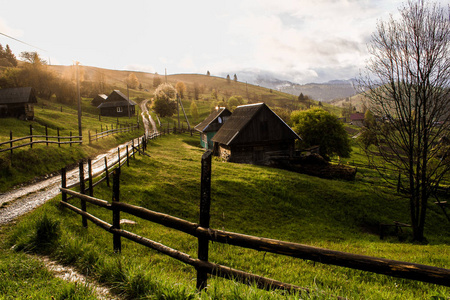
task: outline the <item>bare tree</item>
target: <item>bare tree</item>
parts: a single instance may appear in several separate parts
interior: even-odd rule
[[[376,145],[368,148],[368,153],[373,165],[382,164],[385,168],[377,168],[390,182],[398,185],[400,191],[409,198],[411,224],[413,229],[413,240],[424,241],[424,230],[428,201],[439,184],[449,173],[450,164],[448,147],[441,142],[448,135],[450,127],[450,100],[449,96],[450,78],[450,24],[449,19],[450,7],[444,8],[435,3],[430,3],[423,0],[409,1],[399,9],[400,15],[397,20],[392,17],[386,22],[380,21],[369,45],[371,59],[368,64],[366,76],[361,79],[362,87],[368,89],[365,94],[376,119],[370,128],[376,136]],[[377,156],[382,158],[381,164]]]

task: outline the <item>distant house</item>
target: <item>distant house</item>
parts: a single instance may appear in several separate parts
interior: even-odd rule
[[[98,107],[100,110],[100,115],[103,116],[114,116],[112,117],[133,116],[135,113],[135,107],[136,103],[133,101],[128,99],[123,93],[118,90],[114,90],[107,98],[105,102],[101,103]]]
[[[295,140],[301,139],[293,130],[264,103],[253,104],[238,106],[212,139],[214,143],[214,150],[217,155],[231,162],[258,164],[268,165],[277,160],[286,160],[295,156]]]
[[[207,149],[213,149],[213,143],[211,139],[217,132],[222,126],[229,117],[230,117],[231,113],[227,108],[223,107],[216,107],[216,109],[203,121],[199,124],[194,127],[194,129],[200,132],[200,143],[203,148]]]
[[[364,121],[365,115],[362,113],[352,113],[350,116],[350,120],[353,125],[360,126],[360,127],[364,126]]]
[[[97,94],[99,95],[95,96],[91,102],[91,105],[98,107],[101,104],[106,101],[106,100],[108,96],[104,94]]]
[[[25,120],[34,120],[34,109],[33,105],[38,102],[34,92],[34,90],[30,87],[24,87],[20,88],[16,88],[0,89],[0,117],[12,117],[19,118]]]

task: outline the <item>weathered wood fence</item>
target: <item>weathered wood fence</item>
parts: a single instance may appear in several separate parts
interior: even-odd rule
[[[209,241],[221,243],[308,260],[402,278],[416,280],[450,287],[450,270],[436,267],[348,253],[289,242],[252,236],[209,228],[210,215],[211,163],[211,151],[207,151],[201,158],[201,183],[200,220],[198,224],[172,216],[129,204],[120,202],[120,189],[119,184],[120,168],[115,169],[113,175],[113,200],[109,202],[86,194],[83,187],[79,193],[65,187],[65,172],[62,172],[62,186],[61,191],[63,196],[61,204],[82,216],[83,226],[87,227],[87,219],[101,228],[113,234],[113,251],[121,252],[121,236],[125,238],[158,251],[162,253],[194,267],[197,271],[197,289],[204,289],[207,285],[207,274],[210,274],[248,284],[254,284],[261,289],[279,289],[293,291],[310,292],[307,288],[299,287],[210,262],[208,258],[208,249]],[[131,232],[121,229],[120,224],[120,216],[121,212],[129,214],[188,234],[198,238],[198,258],[194,258],[187,254]],[[85,204],[87,202],[112,211],[112,225],[87,212]],[[67,195],[81,200],[81,209],[67,202]],[[80,183],[84,181],[80,174]]]
[[[97,129],[96,128],[95,133],[96,134],[91,134],[91,132],[89,129],[88,135],[90,144],[94,141],[101,139],[110,135],[128,132],[131,132],[135,130],[139,130],[140,126],[139,123],[133,124],[121,124],[117,123],[115,128],[114,129],[114,124],[111,124],[111,126],[109,130],[107,124],[104,131],[103,130],[103,125],[99,133]]]
[[[0,152],[10,151],[12,156],[14,148],[16,149],[29,146],[31,149],[35,143],[36,144],[44,143],[48,146],[50,144],[57,144],[61,147],[61,144],[68,144],[71,146],[75,143],[82,144],[82,136],[73,136],[71,130],[68,136],[60,135],[60,131],[58,127],[56,130],[56,135],[48,135],[48,126],[45,126],[45,134],[39,135],[33,134],[33,128],[30,124],[30,134],[31,135],[13,139],[13,133],[14,132],[10,131],[10,141],[1,142],[0,145],[1,146],[10,144],[8,148],[0,149]],[[17,145],[13,145],[19,142],[23,142]]]

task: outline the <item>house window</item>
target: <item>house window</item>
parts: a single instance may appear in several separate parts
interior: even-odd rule
[[[219,115],[218,119],[218,123],[221,124],[222,123],[222,119]]]
[[[121,107],[117,107],[117,111],[118,113],[123,112],[123,108]]]

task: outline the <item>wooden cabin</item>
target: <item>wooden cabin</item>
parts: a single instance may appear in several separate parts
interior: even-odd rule
[[[231,112],[227,108],[223,107],[216,107],[214,111],[203,121],[199,124],[194,127],[194,129],[200,132],[200,142],[201,146],[207,150],[209,149],[213,149],[213,145],[212,138],[222,126],[230,116]]]
[[[214,143],[214,151],[217,155],[230,162],[270,165],[277,161],[288,160],[294,157],[295,153],[295,141],[300,138],[289,126],[264,103],[253,104],[238,106],[212,139]]]
[[[134,116],[136,103],[133,101],[128,99],[123,93],[118,90],[114,90],[107,98],[105,102],[101,103],[98,107],[100,110],[100,116],[110,116],[117,117],[130,116]]]
[[[350,120],[352,125],[355,125],[360,127],[364,126],[364,124],[365,114],[361,113],[352,113],[350,116]]]
[[[108,96],[104,94],[97,94],[99,95],[95,96],[91,102],[91,105],[98,107],[101,104],[106,101],[106,100]]]
[[[13,117],[25,120],[34,120],[34,109],[33,105],[38,102],[32,87],[22,87],[20,88],[16,88],[0,89],[0,117]]]

